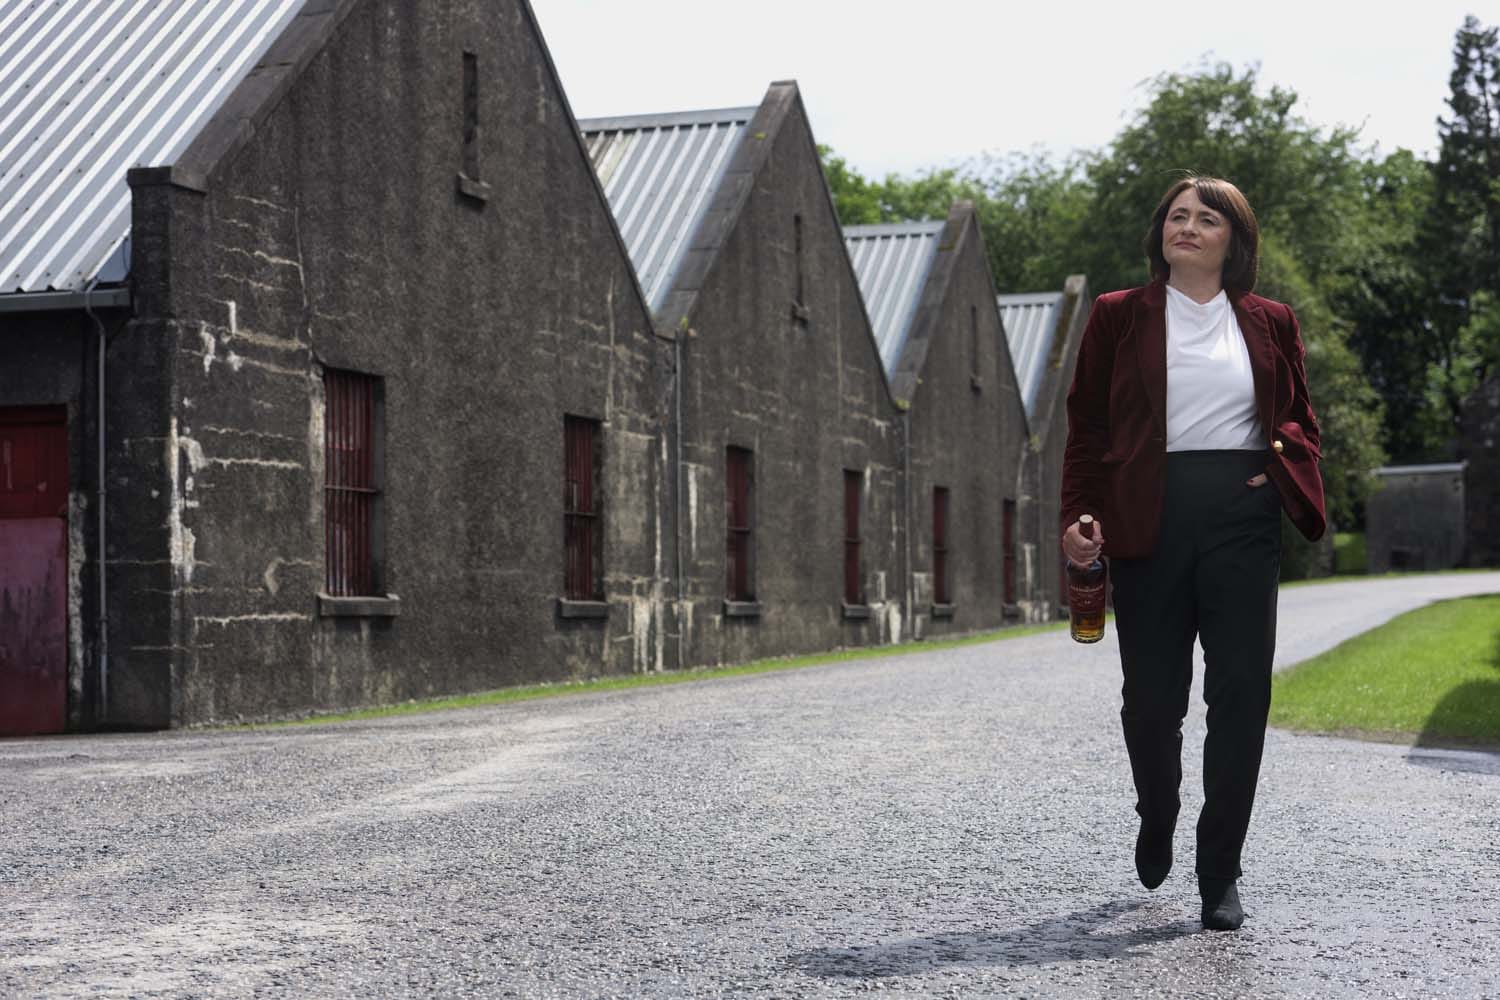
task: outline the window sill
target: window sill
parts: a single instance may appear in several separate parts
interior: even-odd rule
[[[759,601],[733,601],[725,599],[723,603],[723,613],[726,618],[758,618],[761,614],[762,607]]]
[[[931,607],[931,617],[934,619],[951,619],[955,616],[956,605],[952,604],[933,604]]]
[[[871,608],[866,604],[856,604],[842,603],[842,617],[846,620],[868,620],[871,616]]]
[[[323,593],[318,593],[318,617],[385,618],[393,618],[400,615],[400,598],[396,595],[348,597],[336,597]]]
[[[489,200],[491,189],[489,184],[470,178],[461,172],[457,174],[457,191],[461,195],[482,204]]]
[[[609,606],[607,602],[578,600],[563,598],[559,598],[557,602],[558,617],[569,620],[590,619],[608,619]]]

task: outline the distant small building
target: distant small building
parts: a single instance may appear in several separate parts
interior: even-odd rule
[[[1500,374],[1495,374],[1476,389],[1465,401],[1460,436],[1460,455],[1467,463],[1464,486],[1467,526],[1466,565],[1490,567],[1500,566]]]
[[[1374,472],[1380,482],[1366,506],[1368,572],[1441,570],[1463,565],[1465,547],[1465,462],[1383,467]]]

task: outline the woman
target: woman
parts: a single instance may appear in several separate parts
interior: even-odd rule
[[[1247,201],[1233,184],[1217,178],[1188,177],[1171,186],[1156,209],[1145,242],[1152,282],[1096,299],[1086,328],[1068,401],[1069,426],[1062,485],[1063,550],[1071,562],[1085,567],[1101,554],[1109,558],[1124,683],[1122,721],[1138,799],[1137,872],[1148,890],[1161,885],[1172,865],[1172,841],[1179,806],[1181,723],[1187,711],[1195,636],[1204,647],[1207,732],[1204,750],[1204,806],[1198,822],[1196,867],[1205,929],[1237,930],[1244,918],[1236,886],[1264,742],[1274,647],[1282,509],[1311,541],[1325,532],[1318,428],[1309,402],[1298,323],[1290,307],[1252,294],[1258,265],[1258,225]],[[1082,536],[1077,519],[1086,512],[1097,519],[1093,539]]]

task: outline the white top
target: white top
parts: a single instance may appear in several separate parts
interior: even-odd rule
[[[1166,308],[1167,352],[1166,451],[1264,449],[1265,439],[1258,416],[1248,349],[1226,293],[1221,290],[1211,301],[1201,304],[1168,284]]]

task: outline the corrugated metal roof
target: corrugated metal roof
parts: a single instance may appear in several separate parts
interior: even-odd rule
[[[999,295],[998,300],[1002,321],[1028,418],[1034,421],[1046,366],[1056,333],[1058,310],[1064,297],[1061,292]]]
[[[130,231],[130,195],[125,173],[130,167],[169,165],[189,144],[235,86],[240,83],[306,0],[0,0],[0,292],[82,289],[120,248]]]
[[[888,376],[893,376],[909,334],[910,326],[937,253],[938,238],[944,227],[943,221],[844,227],[844,237],[874,331],[881,359]]]
[[[757,107],[746,107],[709,111],[580,120],[588,152],[610,204],[640,282],[653,311],[662,306],[678,266]]]

